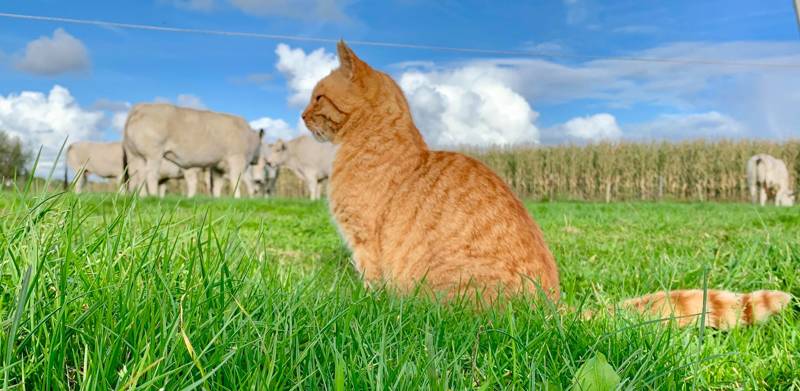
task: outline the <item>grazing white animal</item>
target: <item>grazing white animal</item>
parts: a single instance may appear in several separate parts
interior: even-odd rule
[[[262,194],[266,197],[272,197],[276,196],[277,192],[277,184],[279,173],[279,169],[275,167],[265,164],[265,177],[264,181],[262,185]]]
[[[78,177],[76,181],[75,192],[81,193],[86,183],[88,174],[93,174],[106,179],[114,180],[119,184],[123,177],[124,162],[122,142],[102,142],[80,141],[72,144],[67,148],[66,155],[67,166],[73,170]],[[165,160],[160,167],[159,176],[159,194],[163,195],[166,190],[166,180],[185,178],[187,185],[187,196],[193,196],[196,192],[198,170],[184,170],[173,163]],[[129,189],[134,189],[141,185],[142,174],[137,174],[143,169],[144,163],[139,159],[128,163],[128,167],[130,180],[128,184]],[[67,183],[67,170],[65,166],[65,187]]]
[[[776,206],[792,206],[795,200],[795,196],[790,189],[789,180],[789,174],[785,163],[781,160],[766,154],[757,154],[750,158],[747,164],[747,179],[752,201],[754,203],[758,202],[761,206],[765,205],[769,198],[773,198]]]
[[[306,183],[311,199],[315,200],[320,198],[321,188],[321,182],[330,176],[332,169],[332,164],[337,148],[329,143],[321,143],[308,136],[301,136],[288,141],[278,140],[269,146],[265,159],[267,164],[275,169],[285,166]]]
[[[257,178],[254,174],[254,181],[259,188],[261,194],[265,197],[271,197],[276,195],[277,191],[277,182],[280,170],[279,167],[270,165],[267,160],[267,156],[269,155],[271,146],[269,144],[263,143],[261,149],[258,166],[250,166],[257,172],[262,174],[261,178]]]
[[[198,179],[200,178],[202,169],[196,168],[183,169],[168,160],[163,159],[159,169],[158,194],[162,198],[166,193],[166,182],[173,179],[184,179],[186,183],[186,191],[185,195],[188,197],[194,197],[197,192]],[[145,179],[145,163],[143,159],[132,158],[134,159],[127,159],[128,175],[128,190],[135,191],[143,192]]]
[[[122,157],[122,147],[120,142],[101,142],[79,141],[68,145],[66,152],[66,164],[64,177],[65,185],[67,184],[67,167],[71,168],[77,177],[74,189],[76,193],[81,193],[87,181],[87,176],[91,174],[107,179],[115,180],[118,184],[121,179],[122,169],[123,164]]]
[[[129,113],[124,130],[123,147],[128,159],[138,158],[144,161],[144,179],[148,195],[156,195],[158,184],[158,173],[164,157],[183,168],[210,168],[214,177],[221,177],[220,173],[227,174],[236,198],[241,197],[240,181],[244,183],[249,192],[253,190],[252,171],[247,169],[248,165],[258,163],[263,132],[255,132],[243,118],[227,114],[179,107],[169,104],[136,104]],[[219,188],[219,192],[214,192],[217,197],[221,191],[221,186],[214,186]]]
[[[255,164],[249,165],[246,169],[246,175],[250,176],[251,182],[244,182],[248,194],[252,196],[259,194],[263,186],[265,180],[265,164],[261,159]],[[205,168],[200,170],[200,174],[205,182],[211,194],[217,197],[221,196],[225,180],[230,180],[229,175],[215,168]]]

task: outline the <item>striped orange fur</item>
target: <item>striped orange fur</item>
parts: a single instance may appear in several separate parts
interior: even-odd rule
[[[484,299],[492,302],[500,293],[537,292],[540,287],[553,301],[559,298],[559,280],[555,261],[544,241],[542,233],[520,202],[502,180],[483,164],[462,154],[429,150],[414,122],[402,91],[390,77],[362,62],[344,43],[338,45],[340,67],[318,83],[303,117],[308,127],[317,138],[339,144],[329,185],[329,207],[341,233],[352,250],[355,266],[368,285],[385,285],[400,291],[408,291],[422,282],[427,287],[450,296],[480,292]]]
[[[617,310],[629,310],[644,314],[655,319],[661,319],[665,322],[675,321],[677,325],[682,327],[693,324],[700,320],[705,307],[705,326],[725,330],[744,325],[751,325],[764,321],[771,315],[776,314],[788,306],[792,299],[791,295],[785,292],[772,290],[762,290],[743,294],[720,290],[711,290],[691,289],[652,293],[641,297],[625,300],[607,311],[612,314]],[[584,318],[591,318],[599,314],[590,312],[584,312]]]
[[[558,301],[560,295],[558,269],[541,231],[520,201],[497,175],[479,161],[458,153],[430,150],[415,125],[405,96],[389,75],[373,69],[360,59],[341,41],[338,46],[340,66],[316,85],[309,103],[302,115],[307,126],[318,140],[339,144],[329,185],[329,207],[339,230],[352,251],[354,265],[368,286],[386,286],[404,293],[421,284],[448,297],[480,291],[483,299],[493,301],[500,296],[525,292],[543,292],[550,300]],[[726,311],[713,318],[716,324],[737,324],[728,312],[736,308],[751,308],[750,318],[755,319],[778,308],[755,303],[779,303],[770,301],[777,296],[751,294],[743,296],[719,292],[712,295],[713,307]],[[670,302],[675,309],[690,311],[696,309],[695,295],[672,292]],[[661,313],[669,306],[660,305],[665,295],[654,294],[624,302],[624,306],[641,308],[640,303],[653,302]]]

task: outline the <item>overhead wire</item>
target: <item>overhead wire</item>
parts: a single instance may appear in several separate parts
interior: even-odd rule
[[[535,50],[492,49],[444,46],[367,40],[347,40],[348,44],[356,46],[366,46],[466,53],[488,55],[530,57],[568,58],[586,60],[621,61],[689,65],[709,65],[754,68],[800,69],[800,64],[718,60],[697,58],[675,58],[624,56],[609,56],[591,55]],[[331,44],[338,43],[339,39],[303,36],[299,35],[262,33],[207,29],[181,27],[147,24],[114,22],[102,20],[24,14],[0,12],[0,17],[14,19],[64,23],[80,25],[88,25],[113,28],[178,33],[250,38],[283,41],[305,42]]]

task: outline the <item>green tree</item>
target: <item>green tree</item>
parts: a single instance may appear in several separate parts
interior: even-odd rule
[[[31,154],[29,150],[25,148],[19,139],[11,136],[4,131],[0,130],[0,176],[3,180],[18,177],[23,177],[29,174],[27,166],[31,158]]]

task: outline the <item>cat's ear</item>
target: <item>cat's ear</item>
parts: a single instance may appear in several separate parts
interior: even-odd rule
[[[340,40],[337,45],[337,49],[340,65],[340,70],[342,70],[348,78],[353,79],[358,73],[366,68],[366,64],[358,58],[352,50],[346,44],[343,40]]]

